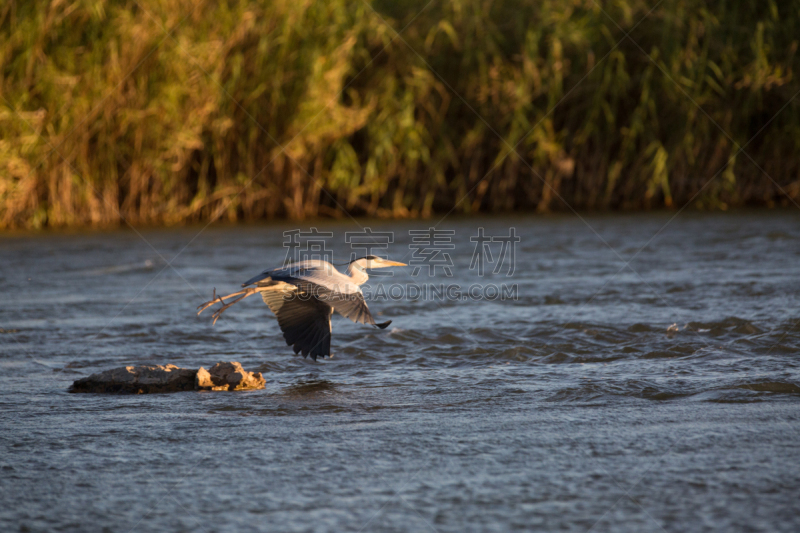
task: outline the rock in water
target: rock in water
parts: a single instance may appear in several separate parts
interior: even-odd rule
[[[75,381],[70,392],[99,392],[114,393],[121,392],[138,393],[171,392],[189,390],[194,390],[194,385],[196,370],[182,368],[170,364],[165,366],[159,365],[126,366],[105,371]]]
[[[260,372],[258,373],[246,372],[238,362],[218,362],[208,372],[202,367],[197,371],[195,383],[198,390],[230,390],[228,391],[259,389],[265,387],[265,380]]]
[[[165,365],[146,365],[121,367],[94,374],[88,377],[75,381],[69,392],[104,393],[156,393],[198,390],[247,390],[264,388],[265,381],[261,373],[245,372],[238,362],[221,362],[213,366],[210,372],[201,367],[199,370],[181,368],[171,364]]]

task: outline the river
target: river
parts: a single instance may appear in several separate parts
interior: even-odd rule
[[[1,523],[6,531],[549,531],[800,531],[800,212],[779,210],[708,214],[686,212],[619,215],[450,217],[437,226],[439,241],[423,250],[418,239],[437,220],[396,222],[369,220],[80,232],[9,233],[0,237],[0,274],[5,296],[0,312]],[[267,307],[256,297],[239,302],[212,327],[209,313],[196,317],[195,308],[213,293],[226,294],[263,269],[281,265],[287,255],[285,231],[313,227],[334,233],[328,240],[336,262],[349,260],[346,232],[395,232],[385,252],[390,258],[420,265],[391,269],[393,275],[369,279],[369,305],[378,320],[394,320],[385,331],[333,317],[333,358],[315,361],[292,355]],[[69,394],[72,381],[98,371],[127,364],[167,364],[206,368],[218,361],[236,361],[265,374],[266,388],[258,391],[125,395]],[[412,292],[440,285],[451,292],[446,298]],[[485,254],[478,228],[494,238]]]

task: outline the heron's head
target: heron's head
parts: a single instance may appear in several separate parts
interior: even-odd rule
[[[369,255],[362,258],[357,259],[352,262],[357,264],[364,269],[368,269],[383,268],[395,266],[407,266],[407,264],[382,258],[373,255]]]

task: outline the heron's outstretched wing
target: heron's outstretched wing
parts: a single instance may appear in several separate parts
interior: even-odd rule
[[[276,316],[284,337],[288,345],[292,346],[295,354],[300,353],[305,357],[310,355],[315,361],[318,356],[330,356],[331,326],[330,318],[332,313],[332,307],[314,297],[300,293],[295,286],[280,282],[273,285],[270,290],[261,291],[262,298]]]
[[[348,293],[339,292],[311,282],[305,281],[297,281],[296,284],[301,292],[312,294],[324,303],[330,305],[337,312],[356,323],[360,323],[370,325],[374,325],[382,329],[387,327],[391,322],[377,323],[371,313],[360,289],[356,292]]]

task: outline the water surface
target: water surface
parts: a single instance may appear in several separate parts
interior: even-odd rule
[[[502,283],[518,285],[516,301],[372,301],[371,311],[395,322],[384,332],[334,317],[333,359],[315,362],[292,355],[267,308],[256,297],[240,302],[211,327],[210,316],[195,317],[195,307],[217,290],[225,294],[262,269],[283,263],[283,233],[291,224],[10,236],[0,239],[0,272],[5,298],[0,313],[2,468],[0,521],[8,531],[508,531],[798,531],[800,486],[800,347],[800,237],[798,212],[745,212],[733,214],[630,215],[447,219],[439,227],[454,230],[453,278],[411,278],[406,268],[379,283]],[[232,359],[266,376],[265,390],[240,393],[187,393],[133,396],[67,394],[71,381],[109,367],[145,363],[205,366]],[[490,235],[506,234],[512,225],[520,236],[513,276],[478,277],[469,267],[479,225]],[[409,259],[409,229],[427,228],[428,222],[380,223],[360,220],[315,224],[334,233],[335,260],[347,260],[343,233],[364,226],[397,232],[389,257]]]

